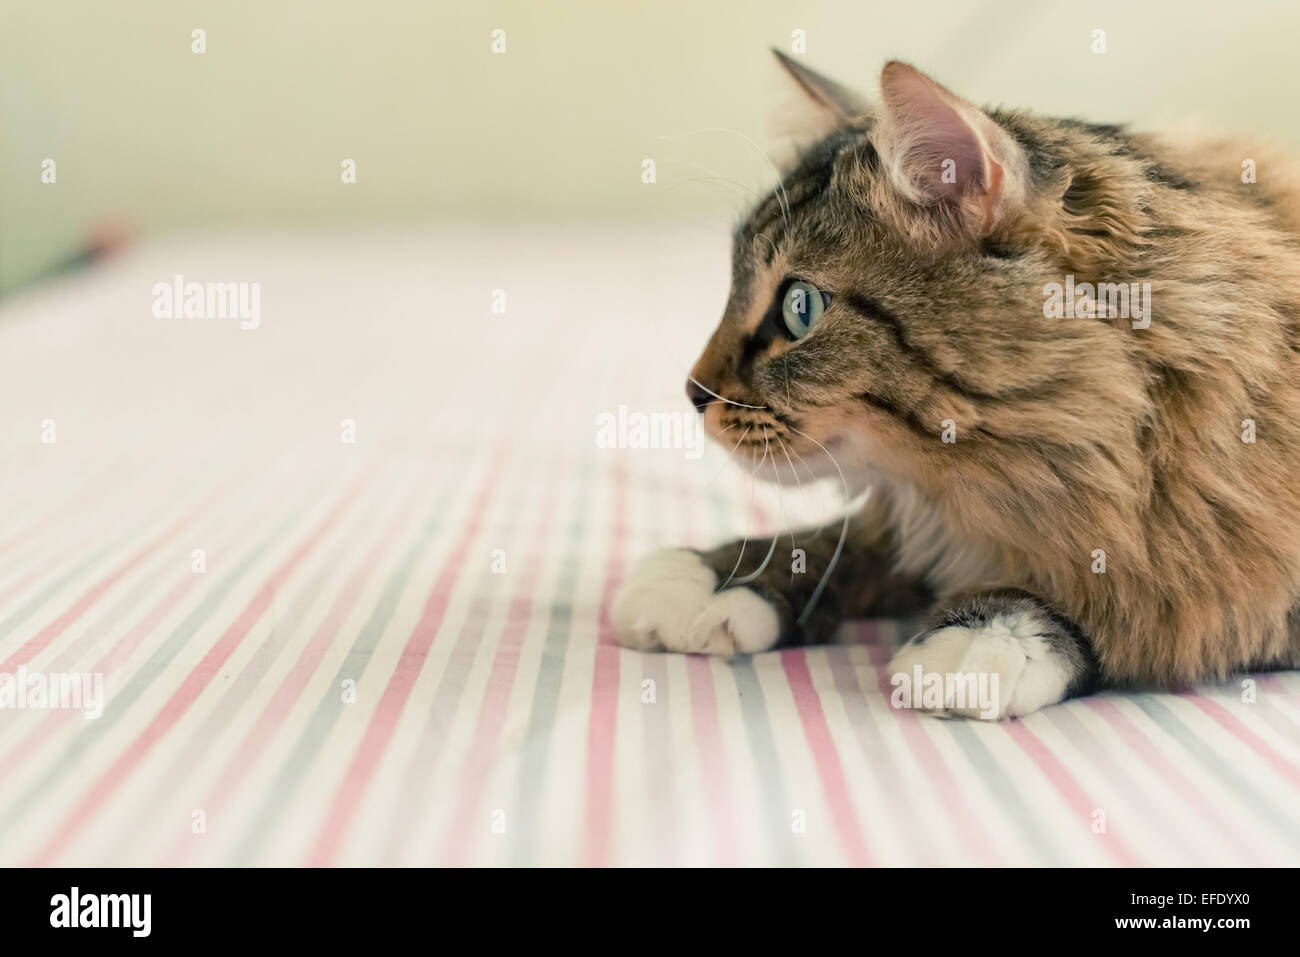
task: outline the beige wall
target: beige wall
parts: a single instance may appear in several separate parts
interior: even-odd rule
[[[542,220],[674,216],[712,222],[730,219],[749,194],[773,181],[764,161],[742,137],[699,130],[726,126],[771,148],[774,106],[791,99],[766,47],[789,46],[792,29],[806,30],[809,64],[867,88],[890,55],[909,59],[968,98],[1145,125],[1192,117],[1212,127],[1266,131],[1295,143],[1298,4],[1282,2],[961,2],[954,0],[876,2],[515,0],[492,3],[400,0],[1,0],[0,283],[12,284],[73,249],[94,223],[116,216],[151,231],[196,227],[490,219]],[[659,183],[651,189],[638,180],[643,156],[659,160]],[[358,185],[340,184],[340,161],[358,161]],[[489,32],[507,30],[507,54],[489,53]],[[44,158],[57,160],[57,185],[39,183]],[[1108,53],[1090,52],[1092,29],[1106,30]],[[191,30],[207,32],[207,53],[191,54]]]

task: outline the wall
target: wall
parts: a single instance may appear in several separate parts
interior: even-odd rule
[[[326,2],[322,0],[48,0],[36,4],[3,0],[0,41],[0,286],[11,286],[73,250],[97,223],[123,219],[141,230],[514,219],[536,221],[658,217],[730,220],[750,195],[773,182],[765,160],[747,140],[774,147],[773,118],[785,115],[792,96],[766,48],[790,45],[791,30],[806,30],[809,64],[870,90],[886,57],[907,58],[969,98],[1144,125],[1193,118],[1215,129],[1262,130],[1295,143],[1294,98],[1300,4],[1250,2],[861,2],[538,2]],[[643,156],[659,160],[659,183],[651,190],[638,180]],[[357,160],[358,184],[340,184],[340,161]],[[489,33],[506,29],[507,54],[491,55]],[[39,182],[44,158],[57,162],[57,184]],[[206,30],[207,53],[191,53],[191,30]],[[1107,53],[1090,52],[1094,28],[1106,30]]]

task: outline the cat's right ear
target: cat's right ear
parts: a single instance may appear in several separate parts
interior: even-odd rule
[[[804,117],[810,132],[826,133],[851,124],[871,112],[869,102],[858,93],[806,67],[780,50],[773,47],[772,51],[780,64],[793,79],[812,107],[810,114]]]
[[[986,236],[1024,207],[1029,184],[1028,164],[1021,147],[988,115],[905,62],[889,61],[882,71],[882,106],[879,125],[872,137],[897,192],[915,206],[955,210],[973,233]]]

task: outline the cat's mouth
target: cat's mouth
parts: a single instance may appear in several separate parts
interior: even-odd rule
[[[715,416],[705,416],[706,433],[740,466],[756,478],[784,486],[798,486],[836,473],[828,458],[841,443],[840,436],[821,438],[804,431],[805,424],[793,415],[775,410],[754,410],[727,408]]]

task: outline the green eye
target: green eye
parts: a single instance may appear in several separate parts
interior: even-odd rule
[[[810,283],[798,280],[791,283],[786,290],[782,303],[782,317],[787,331],[794,340],[802,339],[808,333],[823,314],[829,298]]]

